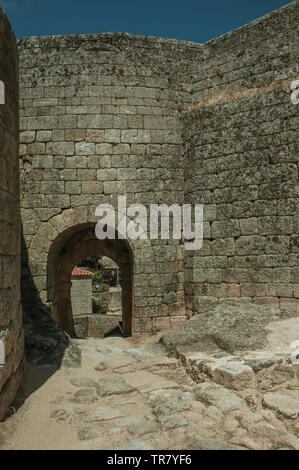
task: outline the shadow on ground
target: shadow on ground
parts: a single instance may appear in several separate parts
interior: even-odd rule
[[[58,326],[53,318],[51,318],[48,306],[42,302],[37,289],[34,283],[28,261],[28,252],[22,232],[22,265],[21,292],[23,315],[23,323],[25,339],[25,353],[27,365],[24,381],[20,387],[16,398],[11,407],[10,413],[15,412],[33,392],[39,388],[61,367],[62,363],[66,365],[72,365],[72,359],[76,363],[80,355],[80,351],[77,346],[70,344],[69,339]]]

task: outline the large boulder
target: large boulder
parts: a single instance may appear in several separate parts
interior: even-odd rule
[[[293,419],[297,418],[299,415],[299,390],[280,390],[282,391],[266,393],[263,397],[263,404],[264,406],[273,410],[283,416]]]
[[[296,316],[296,312],[288,311],[284,311],[271,307],[267,307],[254,304],[248,301],[241,301],[237,302],[232,300],[220,303],[208,312],[203,314],[196,314],[183,325],[167,333],[161,337],[160,342],[165,346],[168,351],[177,355],[184,352],[197,351],[211,351],[220,349],[230,353],[236,351],[262,349],[267,345],[267,332],[266,328],[267,324],[293,316]]]

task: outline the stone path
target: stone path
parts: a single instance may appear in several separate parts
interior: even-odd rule
[[[164,349],[158,344],[135,344],[129,339],[111,337],[103,339],[76,340],[82,351],[82,364],[80,368],[62,368],[54,373],[31,394],[15,414],[4,423],[0,424],[0,443],[3,449],[195,449],[233,449],[237,448],[252,449],[299,449],[299,393],[298,388],[262,392],[252,389],[244,389],[249,371],[241,368],[241,379],[233,375],[234,390],[227,382],[226,375],[222,383],[216,383],[209,376],[194,378],[194,357],[190,370],[190,356],[181,360],[167,356]],[[28,380],[38,380],[39,370],[29,370]],[[222,360],[220,370],[226,370]],[[12,432],[7,432],[9,426]]]

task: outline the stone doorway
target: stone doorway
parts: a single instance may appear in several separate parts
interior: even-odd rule
[[[122,327],[124,336],[131,336],[133,325],[133,255],[132,250],[128,242],[122,239],[108,240],[110,239],[100,240],[95,237],[95,223],[86,223],[74,226],[67,229],[60,233],[52,243],[49,251],[47,269],[47,292],[49,305],[53,316],[61,328],[71,336],[75,336],[71,297],[71,280],[73,268],[81,261],[86,258],[96,255],[102,255],[111,258],[119,267],[121,274],[122,302]]]

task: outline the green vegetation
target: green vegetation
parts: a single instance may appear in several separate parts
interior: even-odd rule
[[[218,66],[216,70],[217,77],[218,76],[220,77],[223,78],[224,74],[221,70],[220,66]]]
[[[107,312],[107,308],[98,301],[93,298],[92,301],[92,312],[95,314],[106,314]]]
[[[109,284],[105,283],[103,279],[103,275],[101,271],[97,271],[94,275],[92,281],[93,291],[96,292],[108,292],[109,290]]]
[[[101,271],[96,271],[92,279],[92,283],[94,287],[95,286],[102,284],[103,280],[103,276]]]

